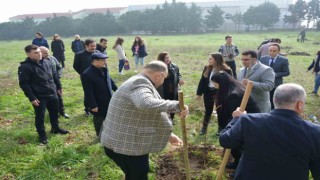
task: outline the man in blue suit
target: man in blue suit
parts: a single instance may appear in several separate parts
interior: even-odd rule
[[[271,109],[274,109],[273,98],[274,92],[276,88],[277,87],[282,84],[283,84],[283,77],[291,75],[290,74],[288,59],[280,55],[280,48],[279,44],[275,43],[269,46],[269,55],[267,56],[263,56],[260,58],[260,62],[265,65],[270,66],[274,71],[275,75],[274,88],[270,91],[270,95]]]
[[[224,131],[220,134],[220,145],[225,148],[234,148],[240,146],[243,148],[243,154],[235,175],[235,180],[243,179],[276,180],[290,179],[291,180],[309,180],[309,169],[314,179],[319,180],[320,176],[320,126],[304,120],[300,117],[303,113],[305,104],[306,96],[305,90],[299,85],[291,83],[292,84],[283,84],[277,87],[275,91],[274,98],[275,109],[268,113],[263,113],[247,114],[240,111],[239,108],[233,112],[234,119],[230,122]]]

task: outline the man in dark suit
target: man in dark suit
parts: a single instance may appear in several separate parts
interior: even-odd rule
[[[85,50],[80,52],[76,53],[74,57],[73,67],[80,76],[90,65],[91,63],[91,54],[99,51],[96,51],[96,42],[92,39],[86,39],[85,42]],[[90,115],[90,110],[88,106],[88,104],[84,99],[84,104],[85,108],[84,110],[87,117]]]
[[[267,56],[263,56],[259,59],[261,63],[271,67],[274,71],[275,75],[274,88],[270,91],[270,95],[271,109],[274,109],[273,98],[274,92],[276,88],[277,87],[282,84],[283,84],[283,77],[291,75],[290,74],[288,59],[284,57],[279,54],[280,50],[280,48],[279,44],[274,43],[269,46],[269,55]]]
[[[87,102],[91,112],[94,116],[93,117],[93,121],[97,137],[99,137],[100,130],[103,122],[106,116],[109,104],[113,91],[117,91],[117,87],[113,80],[110,77],[106,64],[107,55],[102,53],[93,53],[91,56],[92,61],[90,66],[82,73],[81,78],[82,83],[85,95],[85,101]]]
[[[306,98],[305,90],[299,85],[291,83],[292,84],[283,84],[277,87],[275,91],[274,98],[275,109],[268,113],[263,113],[247,114],[243,113],[238,109],[233,112],[234,119],[230,122],[224,131],[220,134],[220,145],[225,148],[234,148],[240,146],[243,148],[243,154],[235,175],[235,180],[243,179],[276,180],[288,179],[293,180],[309,180],[309,169],[314,179],[320,180],[320,126],[304,120],[300,117],[303,114]]]

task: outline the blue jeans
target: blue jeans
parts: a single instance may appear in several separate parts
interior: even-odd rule
[[[121,59],[120,61],[119,59],[119,63],[118,68],[120,74],[124,66],[125,59]]]
[[[318,72],[317,74],[316,72],[315,79],[315,83],[313,92],[316,92],[317,94],[320,84],[320,73],[319,75],[320,72]]]
[[[134,56],[135,62],[135,64],[138,65],[140,61],[141,66],[142,65],[144,64],[144,57],[140,57],[137,55]]]

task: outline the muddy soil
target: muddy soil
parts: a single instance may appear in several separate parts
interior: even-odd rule
[[[212,145],[198,145],[194,146],[188,146],[188,154],[189,158],[191,179],[196,180],[196,179],[207,180],[215,179],[215,176],[219,168],[222,158],[223,150]],[[168,153],[167,153],[158,157],[156,173],[157,174],[156,179],[159,180],[186,180],[185,171],[185,166],[183,158],[183,148],[171,149]]]

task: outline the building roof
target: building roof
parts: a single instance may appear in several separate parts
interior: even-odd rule
[[[84,12],[87,13],[104,13],[108,11],[112,13],[118,13],[122,10],[128,7],[117,7],[115,8],[100,8],[88,9],[84,9],[74,13],[72,14],[76,14]]]
[[[35,19],[39,19],[52,18],[56,16],[57,17],[65,16],[70,17],[72,16],[72,13],[56,13],[52,12],[54,13],[50,13],[34,14],[27,14],[19,15],[9,18],[12,19],[26,19],[27,17]]]

